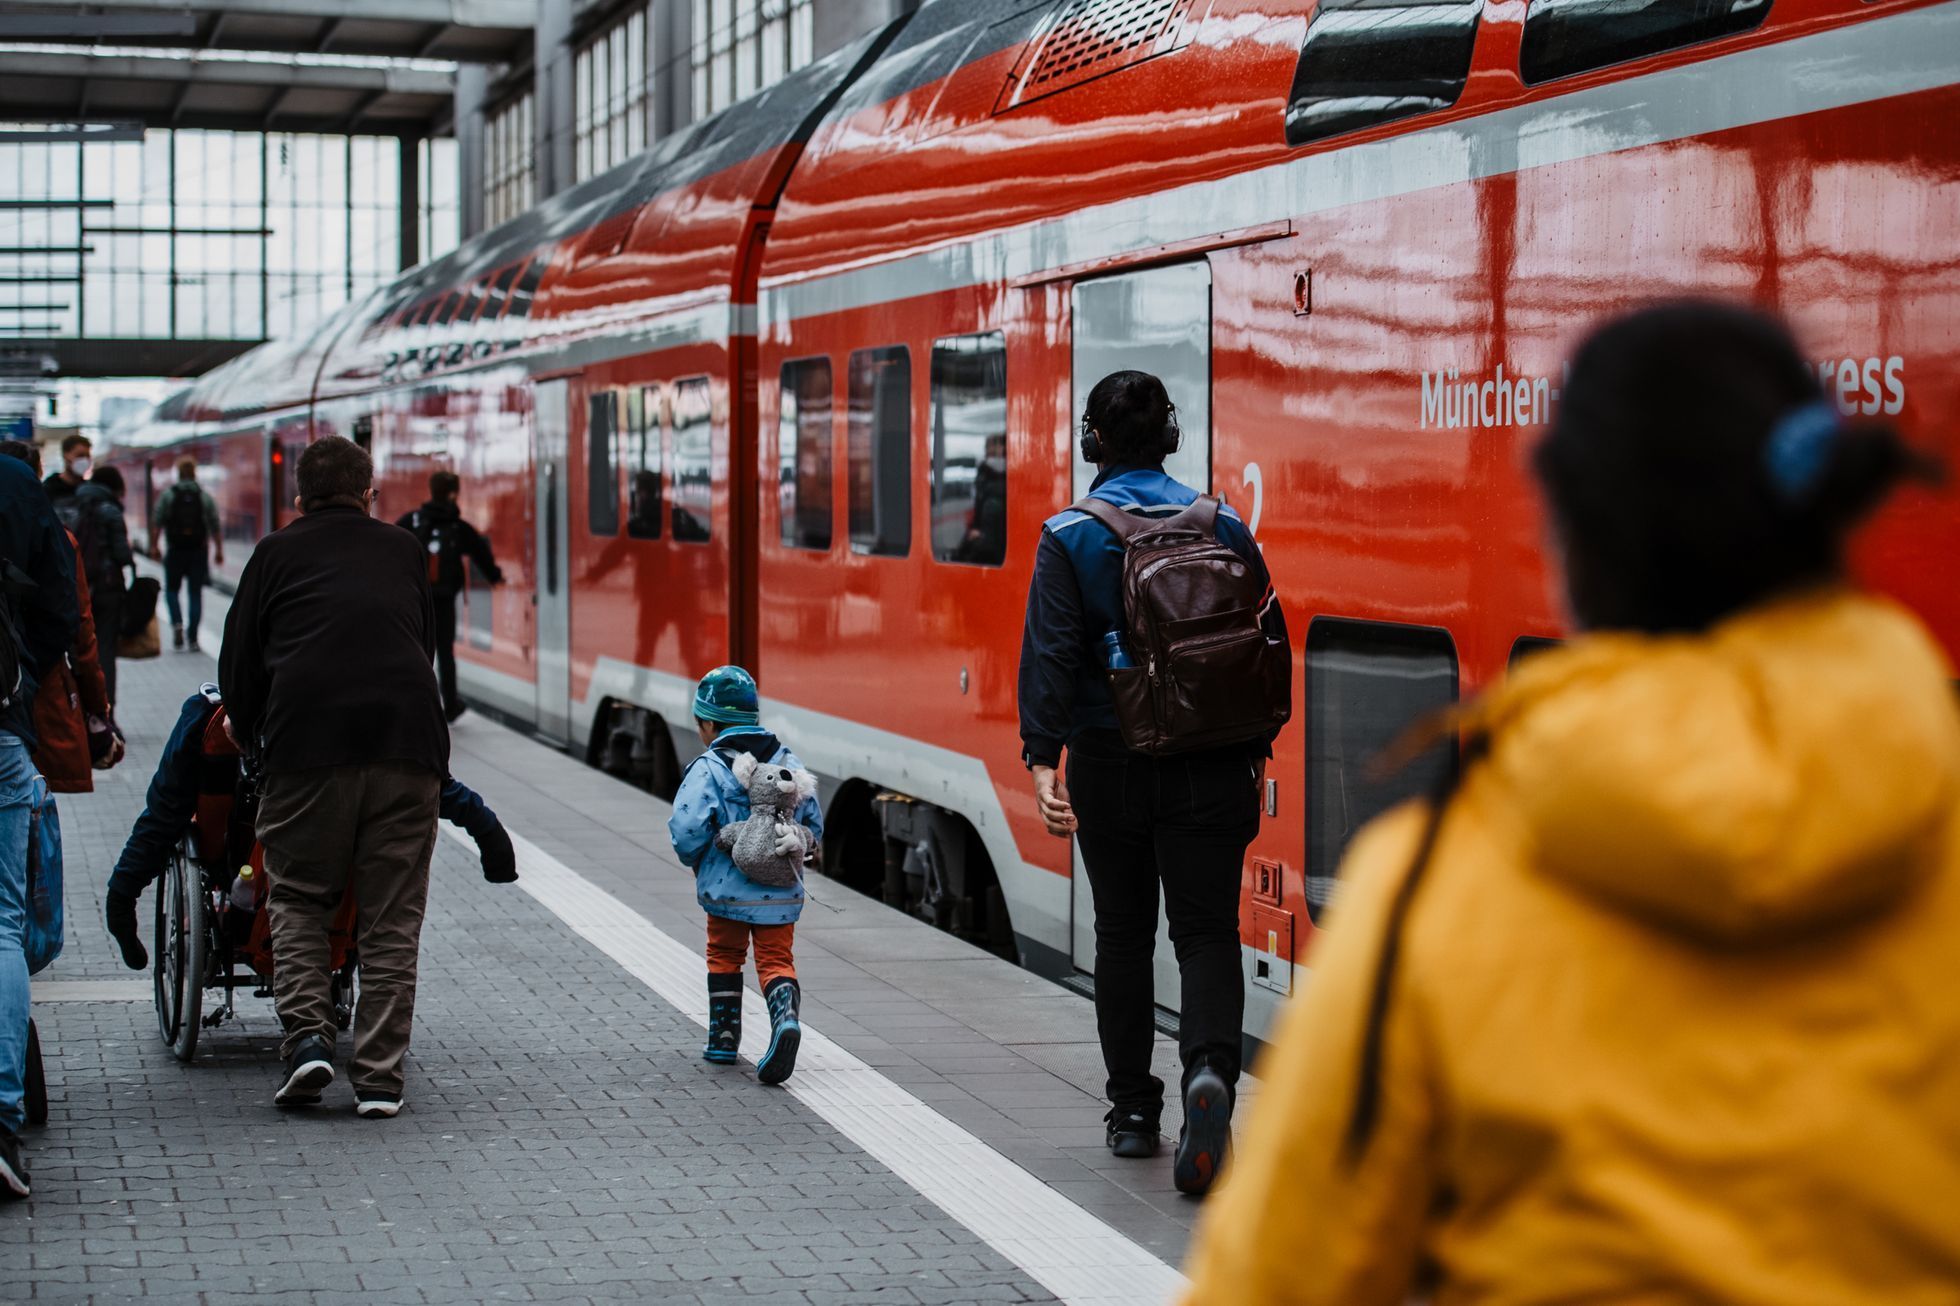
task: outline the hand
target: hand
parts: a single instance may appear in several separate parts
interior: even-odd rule
[[[1254,761],[1255,790],[1261,810],[1263,810],[1265,801],[1265,775],[1269,759],[1262,757],[1256,757]]]
[[[800,855],[803,850],[803,841],[800,827],[779,822],[776,826],[776,837],[775,852],[777,856],[785,856]]]
[[[1071,805],[1065,780],[1054,767],[1038,765],[1031,768],[1039,813],[1047,832],[1057,837],[1067,838],[1077,830],[1078,822]]]
[[[223,566],[225,561],[224,554],[222,548],[215,549],[215,565],[219,566]]]
[[[149,557],[154,561],[161,561],[162,555],[161,543],[153,537],[150,542],[147,552]]]
[[[224,732],[233,745],[243,751],[244,746],[236,733],[232,719],[227,714],[224,724]]]

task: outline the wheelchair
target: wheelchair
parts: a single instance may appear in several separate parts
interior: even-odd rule
[[[214,1029],[236,1017],[236,991],[245,987],[258,997],[271,997],[274,971],[266,903],[268,894],[263,849],[254,836],[258,783],[223,730],[223,710],[212,717],[203,741],[204,769],[190,831],[173,852],[156,890],[153,960],[154,994],[160,1037],[181,1062],[193,1060],[201,1030]],[[350,891],[343,899],[328,932],[336,1027],[349,1029],[358,991],[358,953],[355,945],[356,905]],[[236,902],[238,878],[247,869],[249,907]],[[218,999],[206,1012],[207,993]]]

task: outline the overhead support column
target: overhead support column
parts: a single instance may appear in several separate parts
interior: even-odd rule
[[[405,271],[422,261],[421,202],[421,179],[420,156],[423,137],[416,135],[400,137],[398,181],[399,242],[399,267]]]
[[[574,63],[570,41],[574,15],[573,0],[539,0],[535,36],[535,116],[537,151],[535,174],[537,200],[541,201],[570,187],[574,183],[575,135]]]
[[[467,240],[485,229],[487,174],[484,107],[489,87],[489,74],[486,69],[467,65],[458,68],[452,117],[457,145],[456,169],[459,207],[460,239]]]

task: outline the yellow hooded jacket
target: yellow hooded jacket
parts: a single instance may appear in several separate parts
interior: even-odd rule
[[[1948,665],[1914,617],[1877,598],[1832,589],[1766,605],[1696,637],[1593,636],[1536,657],[1470,712],[1490,751],[1466,770],[1408,914],[1386,1014],[1377,1123],[1357,1162],[1344,1155],[1370,992],[1391,908],[1427,821],[1418,807],[1392,812],[1358,836],[1343,867],[1343,897],[1312,955],[1312,975],[1264,1063],[1257,1105],[1193,1249],[1191,1303],[1673,1303],[1795,1305],[1960,1303],[1960,870],[1954,838],[1960,740]]]

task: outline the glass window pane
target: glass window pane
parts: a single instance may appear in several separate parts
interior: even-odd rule
[[[684,542],[706,542],[710,537],[712,502],[713,448],[712,395],[707,378],[697,378],[678,382],[674,388],[671,416],[672,438],[672,519],[674,540]]]
[[[629,405],[628,420],[634,435],[636,456],[634,460],[629,495],[628,534],[634,538],[658,539],[662,529],[662,479],[661,456],[663,416],[662,392],[657,388],[647,388],[634,394]]]
[[[617,421],[617,394],[611,391],[590,396],[587,447],[588,490],[588,520],[590,533],[595,536],[616,536],[619,526],[618,476],[614,456],[614,438]]]
[[[1377,0],[1323,0],[1307,32],[1285,113],[1287,143],[1297,145],[1447,107],[1459,98],[1467,78],[1481,7],[1475,0],[1379,4]]]
[[[779,492],[782,543],[789,547],[828,550],[832,540],[832,380],[829,359],[817,358],[785,363],[781,377],[781,409],[778,434]]]
[[[997,566],[1005,560],[1007,523],[1006,352],[1002,332],[945,338],[934,343],[931,365],[931,534],[934,557],[938,560]]]
[[[1520,59],[1522,76],[1527,83],[1545,81],[1747,31],[1760,24],[1771,8],[1769,0],[1729,0],[1723,3],[1688,0],[1533,0],[1525,20]]]
[[[1398,803],[1430,792],[1456,765],[1454,743],[1444,742],[1387,777],[1378,777],[1373,764],[1418,719],[1457,701],[1457,656],[1449,634],[1441,629],[1320,617],[1309,626],[1307,645],[1309,724],[1307,901],[1315,920],[1331,898],[1340,861],[1350,838],[1369,820]]]
[[[911,392],[909,350],[900,346],[855,351],[850,355],[847,436],[850,541],[853,552],[900,557],[909,552],[911,492],[910,461]]]

